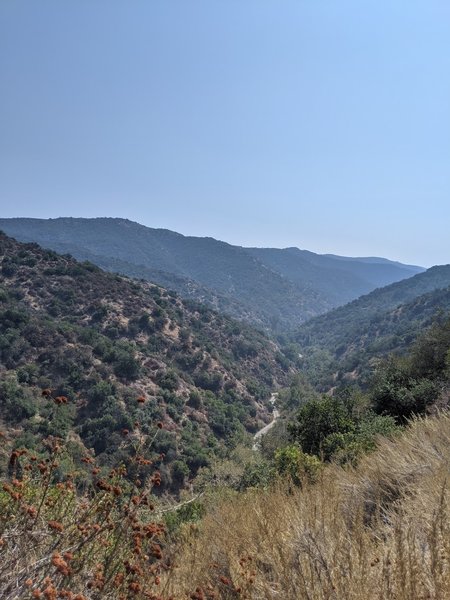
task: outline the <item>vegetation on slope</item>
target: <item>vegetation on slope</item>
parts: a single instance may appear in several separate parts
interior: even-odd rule
[[[350,382],[356,379],[365,386],[378,360],[392,352],[399,353],[405,352],[418,335],[435,320],[442,320],[450,310],[450,265],[430,268],[424,273],[375,291],[331,312],[311,320],[303,325],[291,338],[297,343],[289,350],[293,359],[298,352],[302,357],[303,369],[313,381],[324,389],[328,389],[343,382]]]
[[[333,394],[320,394],[300,375],[294,377],[289,387],[281,390],[278,396],[278,405],[284,415],[262,442],[263,460],[245,471],[236,489],[242,489],[244,482],[250,480],[252,485],[264,484],[275,475],[289,475],[293,481],[300,482],[298,473],[306,471],[312,477],[320,464],[316,461],[355,465],[361,457],[373,450],[380,435],[387,436],[396,434],[408,420],[418,415],[431,414],[448,409],[450,402],[450,319],[442,323],[436,323],[422,334],[410,348],[408,353],[402,357],[392,356],[380,363],[367,390],[363,391],[356,385],[338,388]]]
[[[450,585],[450,547],[448,470],[450,466],[450,420],[447,412],[450,395],[450,321],[437,322],[422,334],[405,357],[393,357],[379,366],[373,387],[364,393],[356,389],[341,390],[333,396],[319,394],[299,375],[279,396],[280,406],[297,411],[283,439],[263,444],[263,455],[239,447],[217,466],[205,467],[211,455],[220,460],[221,439],[233,446],[242,430],[230,411],[219,425],[232,428],[215,430],[219,406],[237,407],[251,421],[251,407],[261,407],[256,377],[272,377],[272,386],[286,380],[289,363],[264,336],[204,308],[187,304],[157,286],[132,282],[30,245],[24,246],[2,236],[1,347],[2,351],[1,414],[6,427],[0,427],[2,475],[0,498],[0,593],[5,600],[32,598],[82,600],[118,599],[187,600],[285,598],[369,600],[445,598]],[[190,470],[201,491],[170,507],[160,493],[164,484],[178,490]],[[209,367],[198,371],[190,359],[200,350]],[[408,422],[416,414],[434,415]],[[198,464],[198,452],[204,452],[205,462]],[[171,407],[180,405],[180,417]]]
[[[250,328],[192,302],[185,301],[157,286],[105,273],[91,264],[81,264],[69,257],[63,257],[34,245],[21,244],[0,235],[1,275],[0,302],[0,416],[17,444],[32,447],[42,438],[51,434],[67,438],[74,458],[92,448],[102,464],[109,465],[125,458],[122,448],[124,434],[151,436],[151,423],[159,421],[165,426],[155,449],[166,456],[165,461],[170,467],[162,467],[163,484],[177,489],[215,454],[243,439],[247,432],[255,431],[270,414],[266,401],[273,389],[287,381],[289,362],[265,336]],[[53,409],[40,394],[51,387],[57,396],[69,398],[56,419],[51,418]]]
[[[90,600],[131,598],[161,600],[268,599],[278,595],[289,600],[300,598],[370,600],[446,598],[450,585],[450,513],[448,471],[450,467],[450,418],[447,413],[413,422],[399,438],[381,441],[377,450],[360,461],[355,470],[331,464],[311,475],[307,465],[301,476],[301,487],[285,482],[263,489],[249,489],[245,492],[210,493],[205,502],[206,514],[196,523],[183,527],[173,539],[151,494],[159,484],[159,473],[154,470],[146,476],[139,473],[143,460],[136,445],[129,465],[140,478],[132,483],[119,468],[112,470],[106,478],[99,475],[100,469],[89,456],[95,485],[86,487],[83,497],[75,493],[73,471],[60,481],[55,480],[60,461],[66,460],[61,440],[50,438],[38,456],[23,450],[10,453],[10,477],[0,492],[0,593],[5,600],[46,599]]]
[[[7,233],[21,241],[33,241],[62,253],[69,253],[81,260],[88,260],[105,269],[152,281],[175,290],[186,297],[194,298],[235,317],[274,331],[289,331],[307,319],[352,299],[377,287],[411,276],[422,269],[380,259],[352,259],[344,260],[339,257],[323,256],[296,249],[249,249],[231,245],[211,238],[187,237],[168,230],[148,228],[124,219],[99,218],[95,219],[60,218],[56,219],[1,219],[0,225]]]

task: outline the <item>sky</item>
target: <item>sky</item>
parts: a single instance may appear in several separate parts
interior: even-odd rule
[[[211,236],[238,245],[282,247],[296,246],[314,251],[356,256],[381,256],[425,266],[450,262],[450,1],[444,0],[99,0],[2,0],[0,4],[0,217],[116,216],[190,235]]]

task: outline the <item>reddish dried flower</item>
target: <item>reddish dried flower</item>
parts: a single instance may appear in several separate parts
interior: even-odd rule
[[[96,484],[99,489],[106,491],[112,491],[113,489],[113,487],[104,480],[102,479],[101,479],[97,481],[97,484]]]
[[[61,533],[62,532],[64,528],[62,524],[57,521],[53,520],[49,520],[47,524],[49,528],[53,530]]]
[[[137,402],[140,403],[145,403],[146,399],[144,396],[140,396],[137,398]]]
[[[124,437],[125,437],[129,434],[129,430],[125,428],[121,430],[121,432]]]
[[[48,587],[43,590],[43,594],[46,599],[47,600],[56,600],[57,596],[57,592],[56,588],[52,585],[49,585]]]
[[[116,485],[117,486],[113,486],[112,490],[115,496],[117,497],[121,495],[122,493],[122,488],[120,486]]]
[[[157,544],[153,544],[151,548],[151,555],[160,560],[162,557],[162,552],[161,547]]]
[[[141,576],[143,575],[143,571],[139,564],[138,563],[132,564],[127,560],[123,562],[125,563],[124,564],[127,574],[132,574]]]
[[[163,428],[163,424],[162,422],[158,422],[157,425],[158,428],[161,429]]]
[[[136,594],[140,592],[141,590],[141,585],[137,582],[134,581],[129,583],[128,589],[132,592]]]
[[[44,397],[50,397],[52,394],[52,390],[48,388],[42,390],[41,395]]]
[[[52,563],[55,568],[61,573],[65,576],[69,576],[70,570],[67,563],[61,556],[58,552],[55,552],[52,557]]]
[[[231,585],[231,581],[226,577],[224,576],[220,576],[219,578],[222,583],[227,586],[229,586]]]
[[[31,587],[33,584],[33,580],[29,578],[24,582],[24,583],[26,587]]]
[[[161,474],[157,471],[156,471],[151,478],[151,482],[156,486],[160,486],[161,482]]]
[[[54,403],[58,405],[65,404],[67,404],[68,400],[69,399],[65,396],[59,396],[55,398],[54,399]]]
[[[27,506],[26,508],[26,512],[31,518],[35,518],[37,514],[37,509],[33,506]]]
[[[100,471],[100,468],[96,467],[97,468],[92,469],[92,473],[93,475],[97,475]]]

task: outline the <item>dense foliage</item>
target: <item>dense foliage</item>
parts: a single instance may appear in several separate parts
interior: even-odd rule
[[[402,422],[414,415],[427,412],[432,407],[444,408],[448,405],[450,389],[450,319],[442,324],[435,324],[418,339],[406,357],[392,357],[383,364],[377,372],[371,394],[374,407],[378,413],[392,415],[398,422]]]
[[[123,431],[146,437],[150,435],[149,423],[160,421],[165,429],[156,442],[158,452],[166,455],[162,484],[177,489],[215,454],[219,454],[256,429],[268,416],[267,400],[272,390],[287,380],[291,364],[264,335],[191,301],[185,301],[157,286],[105,273],[91,264],[83,264],[32,245],[20,244],[2,235],[0,239],[1,265],[0,314],[0,417],[17,443],[31,447],[48,434],[67,437],[74,457],[92,448],[101,463],[110,464],[123,458]],[[58,412],[57,418],[50,418],[54,409],[40,393],[48,389],[69,400]]]
[[[286,407],[300,406],[288,428],[292,445],[287,451],[285,463],[290,455],[294,463],[299,460],[298,449],[303,453],[302,460],[311,455],[325,461],[354,462],[367,452],[374,449],[379,435],[388,436],[394,433],[411,418],[448,408],[450,400],[450,319],[441,323],[436,323],[421,334],[405,356],[391,356],[379,364],[368,389],[363,393],[356,385],[335,390],[334,394],[319,395],[304,379],[297,377],[289,389],[281,395]],[[297,447],[297,455],[292,454]]]

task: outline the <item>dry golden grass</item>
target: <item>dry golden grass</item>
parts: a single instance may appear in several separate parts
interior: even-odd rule
[[[168,585],[175,598],[231,598],[313,600],[365,600],[380,599],[413,600],[426,599],[445,600],[450,598],[450,522],[449,517],[450,415],[442,414],[437,417],[415,421],[401,437],[382,441],[378,450],[364,459],[356,469],[347,470],[332,465],[323,471],[320,481],[301,490],[283,488],[267,491],[253,490],[218,504],[211,510],[198,529],[188,533],[177,560],[178,566]]]

